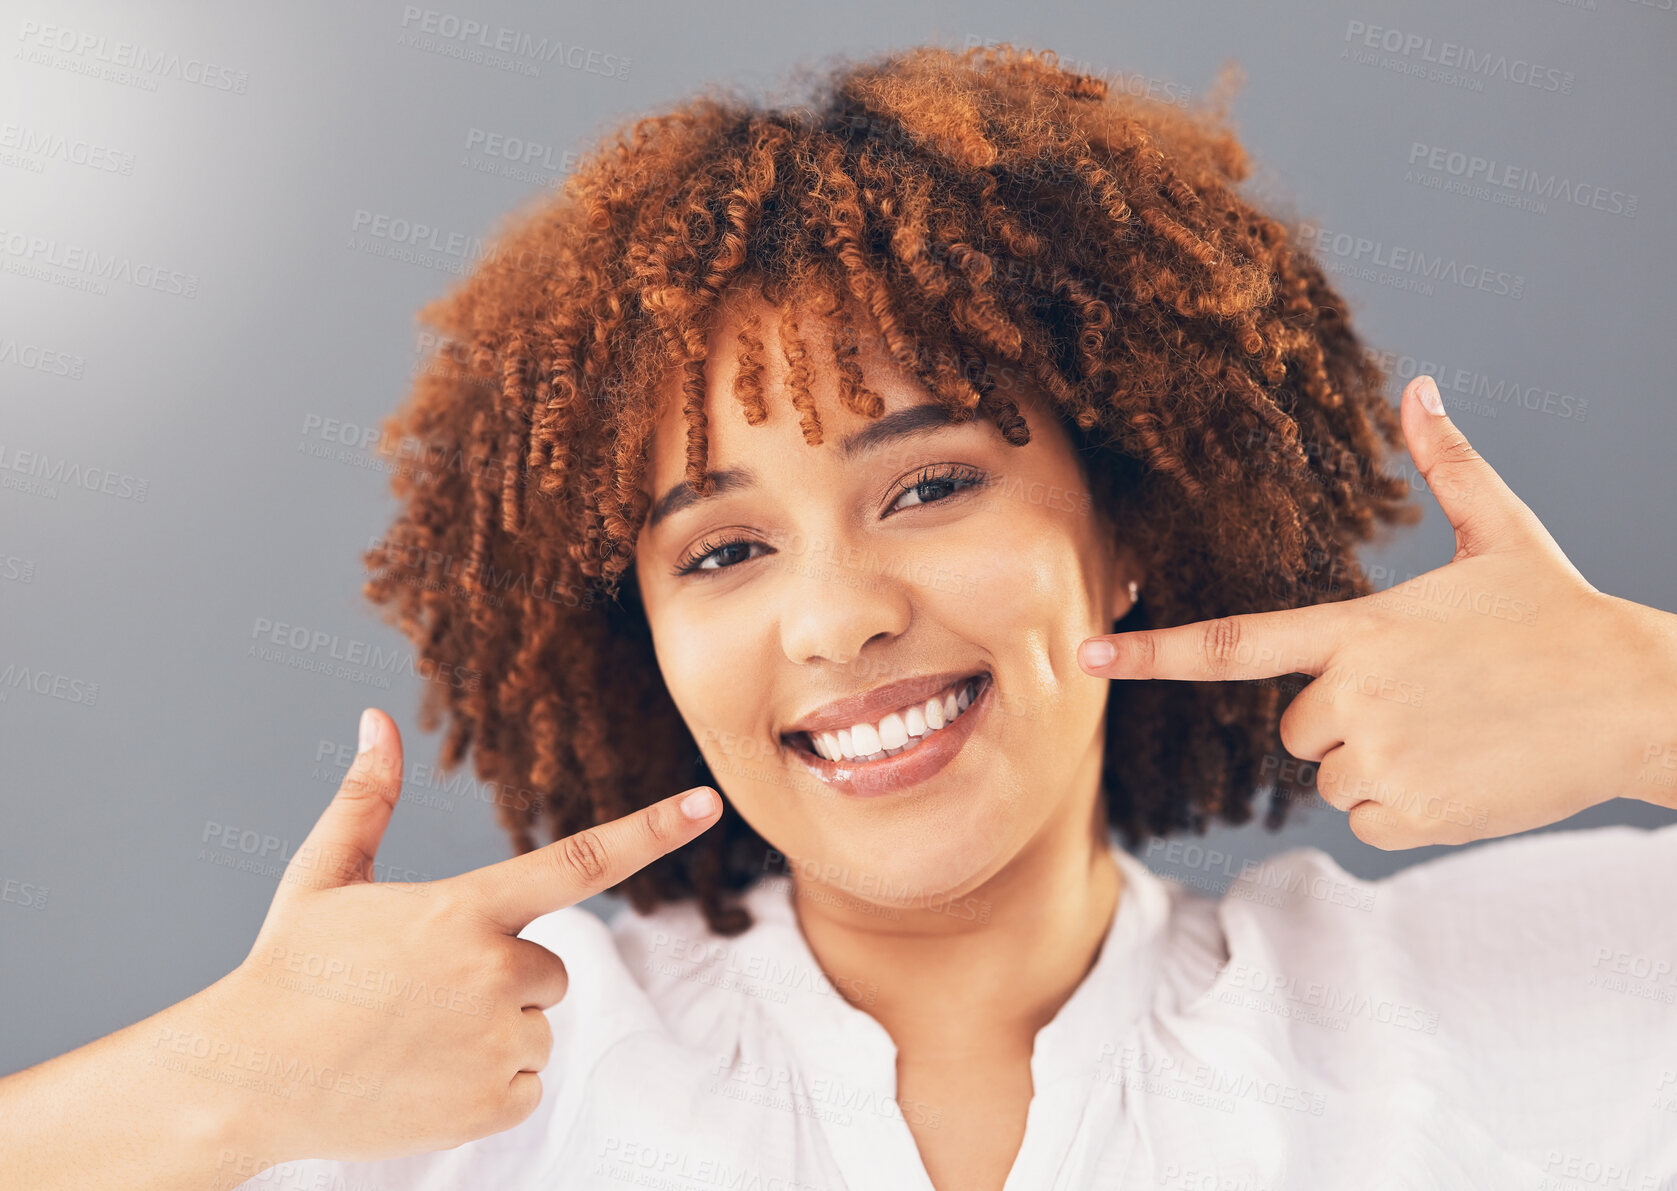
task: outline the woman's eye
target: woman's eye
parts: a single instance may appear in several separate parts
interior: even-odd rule
[[[763,545],[762,543],[745,539],[738,539],[714,545],[703,544],[685,561],[679,565],[678,574],[686,574],[695,571],[714,571],[726,569],[750,559],[750,548]]]
[[[985,474],[972,466],[947,466],[923,468],[900,493],[888,511],[893,512],[916,505],[939,503],[962,491],[985,483]],[[675,564],[675,575],[683,576],[699,572],[715,573],[736,567],[758,556],[754,550],[772,553],[772,548],[755,539],[737,538],[719,542],[703,541]]]
[[[916,504],[927,504],[945,500],[954,493],[982,482],[982,475],[972,469],[958,469],[938,472],[923,471],[902,493],[892,505],[893,512],[900,507],[911,507]]]

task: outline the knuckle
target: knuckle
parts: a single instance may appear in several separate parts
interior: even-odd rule
[[[662,802],[647,809],[642,816],[642,830],[653,845],[664,850],[673,843],[675,834],[669,812],[673,809]]]
[[[542,1083],[535,1074],[523,1073],[513,1081],[503,1102],[496,1124],[497,1132],[513,1127],[529,1118],[540,1104],[543,1093]]]
[[[318,888],[322,883],[333,884],[348,881],[373,881],[374,861],[361,847],[352,844],[346,845],[328,844],[304,856],[299,852],[299,858],[288,871],[297,883],[309,888]]]
[[[1298,701],[1296,701],[1282,714],[1278,726],[1278,735],[1287,753],[1302,760],[1309,760],[1300,752],[1302,727]]]
[[[515,1059],[521,1053],[522,1015],[500,1012],[493,1015],[484,1032],[484,1040],[486,1051],[504,1061]]]
[[[356,766],[350,769],[340,785],[340,793],[349,799],[361,801],[385,800],[389,786],[388,778],[369,767]]]
[[[1350,829],[1363,842],[1379,850],[1390,851],[1401,850],[1409,846],[1404,840],[1405,826],[1389,809],[1377,803],[1370,802],[1351,810],[1348,821]]]
[[[447,880],[414,883],[412,890],[419,898],[418,904],[426,908],[430,922],[444,922],[458,917],[467,904],[458,887]]]
[[[1226,670],[1236,660],[1241,640],[1241,632],[1238,622],[1231,618],[1224,617],[1208,621],[1203,632],[1202,651],[1209,666],[1216,671]]]
[[[1368,790],[1378,792],[1393,788],[1404,789],[1404,774],[1400,766],[1403,760],[1402,754],[1388,748],[1382,732],[1364,730],[1359,741],[1359,761],[1356,772]]]
[[[476,967],[481,977],[497,988],[504,988],[514,983],[519,975],[517,960],[510,947],[492,947]]]
[[[557,853],[559,863],[572,875],[589,884],[596,883],[604,878],[608,870],[608,857],[604,843],[596,829],[587,828],[568,837],[563,841]]]
[[[554,1037],[551,1025],[543,1012],[532,1010],[527,1013],[539,1023],[538,1034],[539,1042],[537,1047],[538,1071],[546,1066],[551,1056],[554,1044]]]
[[[469,1139],[474,1140],[506,1129],[506,1104],[511,1092],[503,1086],[497,1086],[496,1080],[486,1080],[476,1090],[463,1114]]]
[[[1151,674],[1158,663],[1158,642],[1155,634],[1148,632],[1133,633],[1122,639],[1125,645],[1133,651],[1133,664],[1138,673]]]
[[[1345,776],[1341,767],[1333,760],[1331,753],[1329,759],[1322,761],[1318,766],[1316,773],[1316,785],[1318,794],[1331,806],[1338,810],[1348,811],[1349,805],[1345,800]]]
[[[1451,464],[1458,464],[1478,461],[1481,457],[1463,434],[1456,432],[1448,436],[1440,447],[1439,456],[1440,461]]]

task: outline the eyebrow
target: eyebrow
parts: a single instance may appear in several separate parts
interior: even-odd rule
[[[840,444],[840,457],[847,461],[875,450],[889,441],[932,433],[955,424],[954,416],[939,403],[922,403],[884,415],[865,428],[845,437]],[[716,489],[710,497],[700,496],[683,480],[670,487],[654,505],[647,522],[649,531],[673,514],[707,499],[716,499],[726,493],[752,487],[758,480],[752,468],[732,467],[709,472]]]

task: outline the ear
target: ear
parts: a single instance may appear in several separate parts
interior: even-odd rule
[[[1145,588],[1145,572],[1130,546],[1124,545],[1117,548],[1109,593],[1110,599],[1109,620],[1115,624],[1129,614],[1134,605],[1130,595],[1130,583],[1135,581],[1138,591]]]

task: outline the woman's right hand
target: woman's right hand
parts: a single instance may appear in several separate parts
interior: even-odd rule
[[[531,1115],[542,1095],[539,1078],[554,1041],[544,1011],[565,996],[568,974],[559,956],[517,934],[532,920],[608,889],[716,822],[721,800],[704,786],[514,858],[450,878],[426,882],[374,882],[373,862],[401,788],[402,752],[398,729],[381,711],[367,709],[360,751],[334,798],[288,865],[248,958],[206,993],[205,1040],[193,1041],[251,1080],[270,1070],[290,1089],[279,1096],[237,1095],[229,1110],[247,1114],[231,1133],[260,1148],[259,1166],[305,1157],[366,1161],[445,1148],[510,1128]],[[697,802],[697,819],[682,811],[687,797]]]

